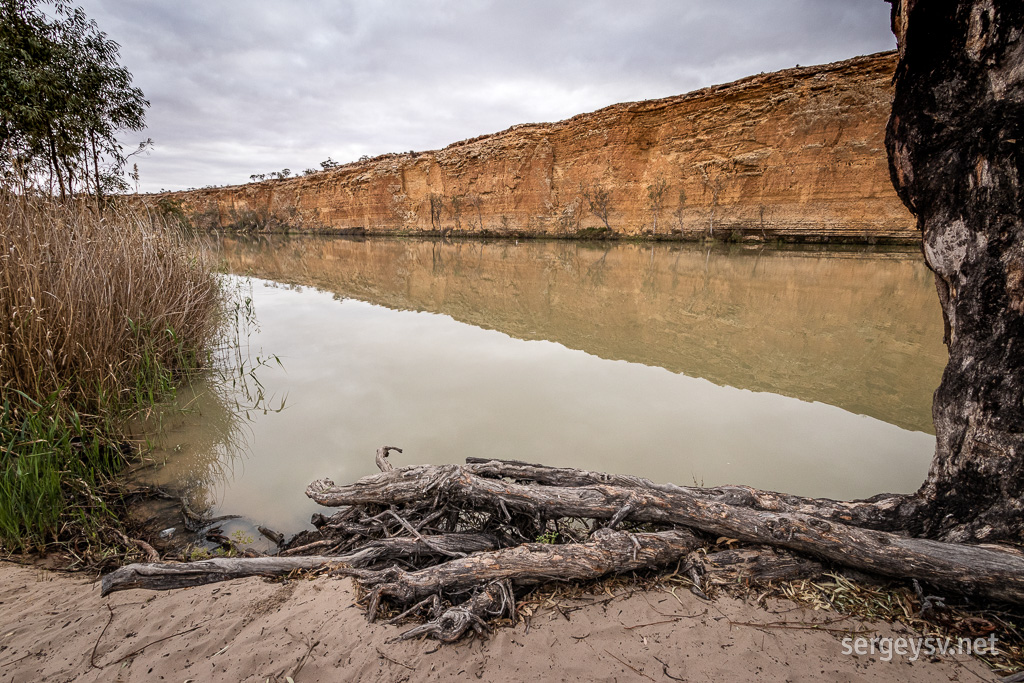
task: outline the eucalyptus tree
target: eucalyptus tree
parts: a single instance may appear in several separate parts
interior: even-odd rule
[[[128,156],[117,136],[126,131],[141,131],[145,124],[145,111],[149,104],[140,89],[132,85],[132,74],[119,63],[119,47],[83,11],[62,0],[45,5],[37,0],[0,0],[0,172],[5,185],[37,186],[65,197],[79,189],[93,193],[100,201],[105,192],[128,189],[121,175]]]

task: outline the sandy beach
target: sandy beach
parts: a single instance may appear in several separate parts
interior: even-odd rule
[[[389,642],[403,627],[366,623],[349,579],[322,578],[276,583],[254,578],[161,593],[133,590],[101,598],[97,580],[0,562],[0,680],[16,682],[45,681],[282,681],[429,681],[440,680],[533,681],[756,680],[763,681],[997,681],[981,662],[965,657],[924,657],[844,654],[843,631],[862,632],[864,637],[914,637],[911,632],[885,624],[866,623],[773,600],[766,609],[724,596],[708,603],[685,591],[627,591],[614,595],[589,595],[538,609],[526,623],[496,630],[486,639],[467,639],[452,646],[430,641]],[[813,630],[812,621],[835,631]]]

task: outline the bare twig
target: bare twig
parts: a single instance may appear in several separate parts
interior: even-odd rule
[[[658,625],[675,622],[685,618],[693,618],[701,616],[706,613],[706,611],[702,613],[693,615],[681,615],[674,617],[657,621],[638,624],[628,626],[624,626],[625,629],[630,630],[650,626]]]
[[[858,634],[873,633],[875,629],[850,629],[830,628],[821,623],[807,622],[769,622],[765,623],[745,622],[729,620],[730,626],[743,626],[755,628],[781,629],[802,630],[814,630],[823,631],[831,633],[852,634]]]
[[[624,660],[612,653],[606,649],[602,648],[604,652],[637,674],[652,681],[656,680],[650,676],[639,670]]]
[[[663,665],[663,674],[667,677],[673,680],[680,681],[686,681],[686,678],[678,677],[673,675],[668,672],[668,665],[664,661],[659,658],[655,656],[654,659]]]
[[[400,524],[416,538],[437,553],[452,557],[463,558],[467,556],[466,553],[455,551],[449,551],[444,549],[429,541],[423,536],[410,524],[400,516],[393,510],[387,510],[386,512],[396,519]]]
[[[415,671],[415,667],[405,664],[396,660],[392,658],[386,654],[378,647],[376,650],[380,658],[382,658],[392,663],[403,667],[412,671]]]
[[[427,604],[432,602],[436,604],[440,601],[436,594],[431,596],[430,596],[419,602],[395,617],[390,619],[385,623],[392,625],[397,623],[410,614]]]
[[[393,450],[402,453],[403,449],[391,446],[381,446],[377,451],[375,461],[377,466],[381,472],[385,472],[394,470],[394,468],[388,460],[389,452]]]
[[[109,615],[108,620],[103,628],[96,641],[92,650],[90,658],[90,663],[93,668],[103,668],[95,663],[95,659],[98,646],[109,625],[111,624],[114,617],[114,613],[112,607],[107,603],[107,607],[109,611]]]
[[[0,668],[4,668],[11,665],[28,658],[34,654],[41,654],[41,652],[39,653],[28,652],[28,653],[22,656],[12,660],[6,662],[0,663]]]
[[[155,640],[133,650],[127,654],[112,662],[105,664],[99,665],[95,663],[95,655],[96,649],[102,637],[113,618],[113,610],[107,605],[110,612],[110,619],[98,638],[94,647],[90,662],[93,667],[102,669],[122,662],[135,656],[151,646],[178,636],[187,634],[199,629],[205,624],[213,619],[206,619],[198,625],[189,629],[172,634]]]

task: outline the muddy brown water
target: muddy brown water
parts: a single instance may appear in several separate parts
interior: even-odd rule
[[[249,239],[222,237],[215,246],[233,282],[251,298],[259,328],[248,337],[249,362],[271,359],[255,371],[267,407],[285,409],[239,411],[238,384],[187,388],[164,418],[164,432],[142,477],[187,489],[194,507],[244,516],[224,527],[250,536],[253,523],[291,532],[305,528],[317,507],[303,495],[307,483],[323,476],[345,483],[375,471],[373,452],[384,443],[405,449],[391,458],[395,465],[462,462],[466,456],[505,458],[633,474],[684,484],[743,484],[807,495],[848,498],[914,490],[924,478],[934,445],[929,407],[946,359],[935,290],[918,250],[772,248],[768,246],[421,240],[273,236]]]

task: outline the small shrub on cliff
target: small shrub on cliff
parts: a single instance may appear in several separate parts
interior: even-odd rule
[[[612,230],[609,221],[611,206],[611,194],[609,190],[598,184],[595,184],[588,188],[581,188],[581,193],[586,200],[590,212],[601,220],[608,232]]]

